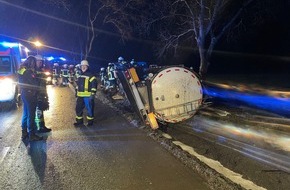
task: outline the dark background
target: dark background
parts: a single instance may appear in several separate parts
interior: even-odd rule
[[[257,73],[278,74],[285,74],[289,73],[290,69],[290,16],[289,1],[282,6],[278,10],[272,13],[267,17],[265,17],[263,22],[256,26],[249,27],[247,31],[239,35],[238,40],[229,42],[224,41],[219,43],[217,49],[222,50],[214,53],[213,58],[216,61],[210,67],[209,73],[231,73],[233,72],[238,74],[247,73],[253,74]],[[229,68],[231,69],[224,69]]]
[[[38,0],[12,0],[7,4],[4,0],[0,0],[0,36],[9,37],[26,42],[38,39],[50,48],[40,47],[39,52],[46,56],[64,56],[74,63],[79,63],[82,58],[82,49],[84,49],[81,45],[85,31],[82,24],[86,22],[85,16],[82,10],[84,6],[81,1],[71,1],[72,5],[68,11],[63,8],[46,4]],[[274,12],[261,23],[257,26],[249,28],[241,33],[237,34],[235,40],[228,40],[226,36],[218,43],[213,53],[209,70],[209,74],[221,74],[225,73],[236,74],[242,74],[246,73],[251,74],[260,73],[287,74],[290,68],[289,64],[290,44],[290,22],[289,5],[288,1],[283,1],[286,6],[282,6],[281,10]],[[145,61],[151,64],[165,65],[168,64],[183,64],[188,67],[192,66],[197,72],[199,60],[196,51],[186,52],[175,58],[161,61],[156,58],[155,54],[154,45],[146,42],[134,39],[124,42],[121,41],[119,36],[112,35],[101,32],[96,39],[92,53],[92,57],[88,58],[90,62],[96,70],[110,62],[115,62],[119,56],[123,56],[127,61],[134,59],[137,61]],[[109,31],[117,34],[110,26],[104,26],[100,30]],[[31,44],[27,44],[33,49],[36,49]]]

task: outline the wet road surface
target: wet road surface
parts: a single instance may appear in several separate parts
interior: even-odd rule
[[[0,189],[95,189],[168,189],[210,189],[202,178],[184,165],[170,153],[149,137],[141,130],[132,126],[125,118],[106,105],[96,99],[95,114],[95,124],[91,127],[84,127],[75,128],[73,125],[75,117],[74,106],[75,108],[75,98],[71,88],[67,87],[62,88],[58,87],[48,86],[50,102],[50,110],[45,112],[46,127],[52,128],[52,132],[44,135],[46,140],[37,142],[25,143],[20,140],[20,122],[22,110],[14,110],[0,113],[1,125],[0,130],[1,134],[0,145]]]

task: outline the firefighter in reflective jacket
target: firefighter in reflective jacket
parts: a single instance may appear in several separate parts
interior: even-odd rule
[[[44,64],[44,60],[42,56],[38,55],[35,56],[35,57],[37,61],[36,64],[37,68],[36,69],[36,78],[38,78],[39,83],[39,87],[37,95],[37,104],[35,116],[35,122],[37,127],[37,131],[40,133],[44,133],[52,131],[51,130],[51,129],[46,127],[45,124],[44,118],[44,114],[43,112],[49,109],[49,105],[48,96],[46,88],[46,81],[45,74],[43,70]]]
[[[85,107],[87,110],[87,117],[88,126],[92,126],[93,125],[94,115],[94,98],[96,93],[97,87],[97,80],[95,76],[91,73],[89,69],[89,65],[87,60],[83,60],[82,62],[81,60],[81,68],[82,72],[80,76],[78,78],[76,90],[77,101],[76,104],[76,122],[73,124],[77,127],[83,125],[83,111]]]
[[[74,77],[74,81],[76,82],[78,78],[81,74],[81,72],[82,72],[80,68],[80,64],[77,64],[74,69],[74,75],[75,73]]]
[[[62,84],[62,86],[68,86],[69,71],[68,66],[67,64],[64,64],[62,69],[61,70]]]
[[[109,84],[110,85],[106,86],[106,90],[108,90],[110,88],[114,88],[116,85],[116,78],[115,67],[114,63],[109,63],[107,69],[107,76],[109,83]]]
[[[20,67],[18,71],[18,76],[19,84],[21,92],[21,96],[23,104],[23,111],[21,124],[22,128],[22,139],[24,140],[29,137],[29,141],[36,141],[41,140],[44,138],[36,134],[37,130],[36,125],[34,121],[35,117],[35,112],[37,104],[37,100],[38,88],[39,81],[36,77],[36,65],[37,59],[33,56],[29,56]]]
[[[60,76],[59,64],[58,63],[54,63],[53,66],[53,83],[54,85],[58,85],[58,81]]]

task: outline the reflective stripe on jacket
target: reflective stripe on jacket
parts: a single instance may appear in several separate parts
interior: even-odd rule
[[[33,71],[24,67],[23,67],[18,70],[18,80],[19,86],[22,92],[24,91],[27,92],[29,91],[31,93],[37,93],[37,92],[39,89],[39,81],[36,77],[36,73]]]
[[[64,77],[68,77],[69,75],[69,70],[67,69],[62,69],[61,71],[61,75]]]
[[[23,75],[26,70],[26,68],[24,67],[22,69],[21,67],[18,71],[18,74]]]
[[[91,95],[96,93],[97,87],[97,81],[96,77],[89,72],[86,71],[86,72],[79,76],[77,83],[77,96],[80,97],[90,97]]]

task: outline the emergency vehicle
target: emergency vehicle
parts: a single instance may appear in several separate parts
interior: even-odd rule
[[[19,93],[18,83],[17,76],[17,71],[21,62],[27,58],[28,54],[28,49],[24,46],[19,43],[13,42],[0,42],[0,103],[7,102],[11,103],[13,106],[17,104],[20,96]]]

